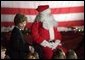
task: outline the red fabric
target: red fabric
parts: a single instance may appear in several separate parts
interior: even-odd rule
[[[35,22],[32,27],[32,33],[34,40],[34,42],[39,44],[43,42],[42,41],[46,40],[49,41],[50,39],[49,31],[45,29],[42,27],[42,23],[38,22]],[[47,59],[51,59],[53,54],[53,50],[51,48],[47,47],[42,47],[42,50],[44,54],[44,58]],[[58,40],[57,39],[61,40],[61,35],[57,30],[57,28],[54,28],[54,40]]]
[[[43,47],[43,49],[44,59],[52,59],[53,53],[52,49],[47,47]]]
[[[39,8],[35,9],[39,11],[37,12],[41,12],[49,8],[49,5],[41,5],[37,7]]]
[[[50,40],[50,38],[49,31],[47,30],[42,27],[42,23],[39,22],[35,22],[32,27],[32,33],[34,40],[34,42],[39,44],[44,40],[48,40],[46,41]],[[61,35],[57,30],[57,28],[54,28],[54,39],[57,40],[55,39],[63,40],[61,39]]]

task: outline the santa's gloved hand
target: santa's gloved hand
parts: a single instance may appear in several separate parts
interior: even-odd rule
[[[53,42],[49,42],[49,44],[51,45],[51,49],[53,47],[55,43]]]
[[[52,50],[56,49],[59,44],[60,44],[60,40],[56,40],[54,44],[53,45]]]
[[[52,48],[49,42],[45,40],[39,45],[46,47]]]

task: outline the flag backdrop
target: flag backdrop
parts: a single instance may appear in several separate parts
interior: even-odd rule
[[[35,9],[39,6],[37,5],[49,5],[51,9],[53,15],[55,19],[58,23],[58,27],[73,27],[71,26],[79,27],[83,27],[84,25],[84,1],[1,1],[1,27],[6,27],[13,26],[13,22],[15,14],[18,13],[23,13],[27,16],[28,20],[27,27],[31,27],[32,23],[34,22],[35,18],[38,13]]]

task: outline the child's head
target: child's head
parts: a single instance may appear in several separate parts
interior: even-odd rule
[[[6,52],[6,48],[1,45],[1,59],[4,59],[6,55],[5,52]]]
[[[57,51],[56,49],[53,55],[53,59],[65,59],[66,57],[66,56],[63,50],[58,48]]]
[[[31,53],[32,52],[28,52],[26,55],[25,59],[39,59],[39,56],[37,52]]]
[[[23,30],[26,25],[27,19],[27,17],[25,15],[21,14],[16,14],[15,19],[14,17],[14,22],[15,26],[17,26]]]

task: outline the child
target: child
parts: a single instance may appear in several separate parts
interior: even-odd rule
[[[2,45],[1,46],[1,59],[10,59],[10,57],[9,56],[5,54],[7,49]]]
[[[6,55],[5,56],[6,49],[6,47],[5,49],[2,45],[1,48],[1,59],[4,59]]]
[[[10,41],[9,48],[7,50],[6,54],[10,56],[10,59],[24,59],[25,55],[28,50],[27,45],[24,39],[24,37],[21,31],[22,29],[23,31],[26,25],[27,17],[25,15],[21,14],[16,14],[15,19],[14,17],[14,22],[15,26],[11,33]]]
[[[27,53],[25,58],[28,59],[39,59],[39,55],[38,54],[32,46],[29,46],[29,52]]]

